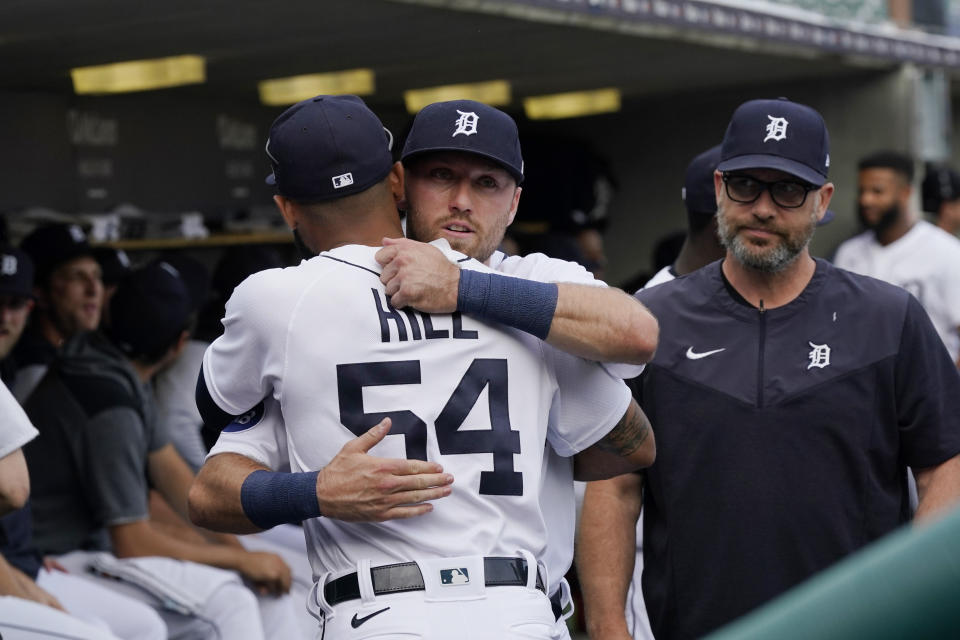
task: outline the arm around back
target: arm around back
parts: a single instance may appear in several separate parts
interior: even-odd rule
[[[375,257],[384,267],[381,280],[396,307],[409,306],[428,313],[443,313],[459,310],[495,322],[518,328],[543,338],[540,329],[547,329],[546,342],[561,350],[593,361],[638,364],[646,363],[653,357],[658,337],[658,322],[640,302],[620,290],[603,286],[581,268],[577,271],[570,268],[570,263],[539,257],[529,257],[511,264],[510,270],[516,269],[516,274],[470,272],[468,278],[435,247],[406,239],[384,239],[385,246]],[[542,288],[542,283],[557,283],[554,295],[548,295]],[[578,283],[565,282],[568,277],[579,278]]]
[[[385,419],[364,433],[345,444],[331,462],[316,475],[313,497],[322,516],[347,521],[374,522],[418,516],[430,512],[434,507],[428,502],[450,495],[453,476],[442,473],[441,465],[426,461],[376,457],[368,454],[369,450],[389,433],[390,419]],[[246,533],[262,530],[254,521],[262,522],[258,513],[256,493],[248,495],[245,505],[244,485],[254,471],[266,471],[271,474],[292,476],[303,475],[274,472],[242,455],[230,453],[222,453],[210,458],[201,470],[190,492],[189,504],[191,521],[212,530]],[[285,520],[275,510],[276,505],[267,505],[272,515],[286,521],[298,520],[303,510],[293,503]]]
[[[188,504],[189,516],[192,522],[198,526],[216,531],[241,534],[258,532],[262,530],[252,523],[243,511],[241,499],[241,490],[244,481],[251,472],[269,469],[244,456],[234,453],[221,453],[208,459],[201,468],[189,491]]]
[[[591,286],[581,284],[559,283],[557,306],[547,339],[548,343],[560,349],[587,359],[603,362],[642,364],[649,362],[655,354],[659,336],[659,327],[656,319],[645,306],[633,297],[616,288]]]

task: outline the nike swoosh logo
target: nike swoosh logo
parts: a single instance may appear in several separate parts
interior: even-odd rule
[[[722,348],[700,353],[694,352],[692,347],[689,347],[686,353],[686,357],[692,360],[696,360],[710,356],[720,352],[725,351],[725,348]]]
[[[358,619],[356,612],[351,620],[351,625],[353,628],[357,628],[369,620],[373,617],[378,615],[390,609],[390,606],[380,610]]]

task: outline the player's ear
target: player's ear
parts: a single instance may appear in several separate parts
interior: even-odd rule
[[[519,201],[522,191],[521,187],[517,186],[514,193],[508,218],[507,225],[508,227],[512,223],[516,215],[518,208]]]
[[[394,200],[398,208],[405,209],[406,203],[404,185],[405,179],[404,168],[399,161],[394,163],[388,176],[390,189]]]
[[[818,215],[818,219],[822,219],[825,214],[834,193],[835,188],[832,182],[827,182],[819,189],[820,199],[820,209],[817,213]]]
[[[273,199],[289,229],[297,229],[298,221],[297,211],[295,205],[291,200],[280,195],[274,195]]]

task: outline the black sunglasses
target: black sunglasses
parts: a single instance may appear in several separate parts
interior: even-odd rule
[[[739,174],[723,173],[722,177],[725,187],[727,196],[733,201],[744,204],[751,203],[757,200],[764,191],[768,190],[774,203],[783,208],[798,208],[804,204],[808,193],[819,188],[806,183],[793,180],[763,181],[746,174]]]

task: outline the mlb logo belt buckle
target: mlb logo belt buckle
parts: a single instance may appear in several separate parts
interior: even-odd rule
[[[455,585],[470,584],[469,572],[468,569],[464,567],[459,568],[445,569],[440,570],[441,585]]]
[[[375,595],[425,590],[425,582],[419,566],[415,561],[374,567],[370,570],[373,589]],[[528,570],[526,560],[522,558],[502,557],[485,557],[483,560],[484,582],[485,587],[508,586],[526,586]],[[331,581],[324,585],[324,598],[330,606],[360,598],[359,580],[357,573],[351,573]],[[471,585],[469,572],[466,568],[455,565],[440,569],[439,575],[441,586]],[[535,588],[546,594],[546,587],[541,574],[538,570],[535,580]]]

